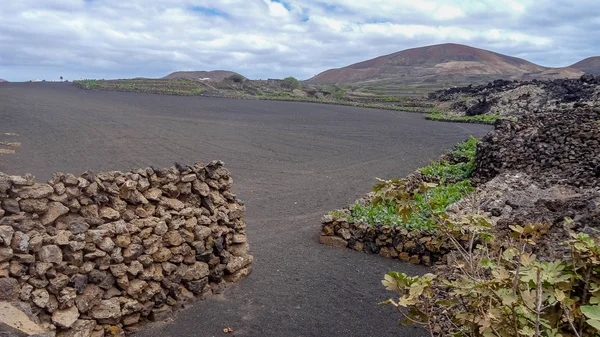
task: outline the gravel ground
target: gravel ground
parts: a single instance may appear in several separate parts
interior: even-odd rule
[[[364,195],[377,178],[401,177],[426,164],[469,135],[481,136],[492,128],[486,126],[426,121],[420,114],[307,103],[238,100],[201,97],[179,97],[117,92],[83,91],[64,83],[0,83],[0,142],[21,142],[13,154],[0,154],[0,171],[11,174],[34,173],[40,181],[48,179],[53,171],[80,173],[90,168],[96,170],[125,170],[149,165],[170,167],[174,162],[189,163],[222,159],[233,174],[235,191],[247,205],[246,216],[251,252],[256,258],[253,274],[247,279],[228,288],[225,293],[202,302],[177,314],[172,322],[156,324],[136,335],[145,337],[221,336],[225,327],[232,327],[235,336],[419,336],[424,332],[412,327],[396,328],[397,316],[390,307],[380,307],[375,304],[390,297],[379,282],[388,269],[415,273],[425,272],[425,268],[343,249],[318,245],[319,219],[322,214],[345,205]]]

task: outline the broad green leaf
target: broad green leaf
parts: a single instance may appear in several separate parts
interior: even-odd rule
[[[588,324],[597,330],[600,331],[600,321],[598,320],[594,320],[590,319],[586,321]]]
[[[581,311],[587,318],[600,321],[600,305],[595,305],[593,306],[589,305],[587,306],[581,306],[580,309]]]

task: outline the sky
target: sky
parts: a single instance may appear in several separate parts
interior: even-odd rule
[[[0,77],[12,81],[26,81],[34,79],[54,80],[62,76],[66,79],[102,78],[162,77],[174,71],[187,70],[231,70],[253,79],[280,78],[290,76],[305,80],[322,71],[347,65],[409,48],[442,43],[459,43],[527,59],[540,65],[557,67],[569,65],[589,56],[600,55],[600,0],[339,0],[4,0],[0,8]]]

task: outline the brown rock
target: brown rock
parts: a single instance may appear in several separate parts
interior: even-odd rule
[[[14,190],[14,192],[24,199],[38,199],[47,197],[55,191],[50,185],[46,184],[41,184],[37,183],[30,186],[25,186]]]
[[[171,209],[178,211],[182,210],[185,206],[184,203],[177,199],[167,198],[161,198],[160,201],[160,205],[164,206]]]
[[[4,336],[12,337],[13,336],[38,336],[42,337],[51,336],[42,327],[34,322],[23,310],[12,304],[7,302],[0,302],[0,333]]]
[[[41,221],[42,225],[46,226],[50,224],[55,221],[58,217],[65,214],[69,212],[68,208],[62,204],[58,202],[49,202],[48,205],[46,213],[41,217]]]
[[[399,259],[405,262],[408,262],[410,260],[410,256],[407,252],[403,252],[399,254]]]
[[[13,256],[14,255],[12,249],[8,247],[0,247],[0,263],[10,260]]]
[[[2,209],[9,213],[16,214],[20,213],[21,212],[20,208],[19,203],[16,199],[9,198],[5,198],[0,204],[2,208]]]
[[[120,304],[118,298],[113,298],[108,300],[102,300],[90,310],[90,316],[95,319],[104,319],[117,318],[121,316],[121,311]]]
[[[162,196],[162,192],[160,189],[156,188],[152,188],[143,193],[145,197],[145,198],[152,201],[158,201],[160,200]]]
[[[194,265],[190,266],[186,272],[183,278],[184,279],[188,281],[197,280],[201,279],[209,275],[210,271],[208,264],[201,262],[197,261]]]
[[[13,236],[11,244],[11,247],[15,253],[28,253],[29,251],[29,243],[30,239],[28,235],[22,232],[18,231],[16,231]]]
[[[56,335],[56,337],[90,337],[96,326],[96,322],[92,320],[86,320],[80,319],[71,325],[70,329],[62,331],[59,331]]]
[[[171,246],[177,246],[181,245],[184,241],[179,232],[177,231],[171,231],[166,233],[163,237],[163,241],[166,245]]]
[[[152,256],[156,262],[165,262],[167,261],[171,258],[172,254],[171,250],[165,247],[160,247],[157,252],[152,255]]]
[[[251,266],[240,269],[236,272],[232,274],[228,275],[225,276],[225,280],[228,282],[237,282],[242,279],[246,277],[250,274],[252,270]]]
[[[18,280],[13,278],[0,278],[0,301],[12,301],[18,297],[20,289]]]
[[[63,310],[59,310],[55,311],[52,315],[52,320],[55,325],[65,328],[69,328],[76,322],[79,317],[79,313],[78,308],[74,306]]]
[[[120,213],[116,210],[110,207],[102,207],[99,212],[99,216],[104,219],[113,220],[118,220],[120,216]]]
[[[141,316],[139,312],[131,314],[130,314],[123,317],[122,320],[123,324],[126,326],[135,324],[139,322],[140,320],[140,316]]]
[[[33,303],[38,306],[38,307],[43,308],[47,307],[50,297],[49,299],[49,294],[47,290],[43,289],[37,289],[33,291],[32,290],[31,296]]]
[[[325,236],[321,235],[320,238],[319,243],[338,248],[346,248],[348,244],[347,241],[337,236]]]
[[[398,252],[392,247],[382,247],[380,250],[379,255],[386,258],[393,258],[398,257]]]
[[[50,263],[55,263],[57,264],[62,262],[63,258],[62,252],[58,246],[54,245],[49,245],[45,246],[42,246],[38,253],[38,258],[39,256],[40,261]]]
[[[4,226],[0,226],[0,244],[3,244],[7,246],[11,244],[13,235],[14,235],[14,229],[10,226],[2,225]]]
[[[163,305],[162,307],[152,309],[150,316],[150,320],[155,321],[163,321],[168,319],[172,317],[173,312],[171,307],[167,305]]]
[[[226,266],[226,271],[230,273],[234,273],[243,268],[249,265],[253,262],[253,257],[249,255],[245,255],[247,256],[240,257],[236,256],[232,256]]]
[[[233,243],[243,243],[247,242],[247,238],[245,234],[234,234],[232,240]]]
[[[46,199],[23,199],[19,201],[19,203],[20,209],[25,212],[36,213],[41,214],[47,211],[48,207],[48,200]]]

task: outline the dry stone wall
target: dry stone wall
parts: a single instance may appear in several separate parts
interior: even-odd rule
[[[127,172],[106,172],[95,174],[89,171],[78,177],[71,174],[56,173],[47,184],[36,183],[32,175],[10,176],[0,173],[0,303],[18,308],[50,335],[65,336],[88,336],[117,335],[136,331],[147,320],[162,320],[186,303],[214,292],[220,292],[226,282],[235,282],[250,273],[253,259],[248,253],[244,216],[245,207],[230,190],[232,179],[222,162],[216,161],[206,165],[198,163],[190,167],[179,166],[168,169],[143,168]]]
[[[359,222],[348,222],[345,218],[326,214],[321,221],[322,225],[320,243],[339,248],[347,248],[370,254],[377,254],[383,257],[397,259],[415,264],[431,265],[439,262],[446,263],[447,255],[452,249],[452,243],[436,233],[431,231],[410,231],[404,228],[381,225],[372,225]],[[340,211],[349,213],[348,208]]]
[[[515,171],[527,173],[535,180],[548,185],[557,184],[565,184],[585,188],[598,187],[600,183],[600,109],[584,108],[577,108],[563,111],[532,114],[520,117],[517,122],[506,120],[497,125],[495,130],[484,137],[478,145],[477,154],[475,176],[479,182],[487,182],[500,173],[510,171]]]

